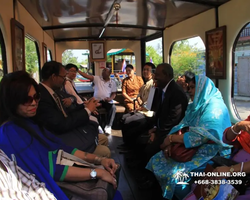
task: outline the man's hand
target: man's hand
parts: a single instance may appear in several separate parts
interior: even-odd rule
[[[98,99],[97,101],[94,97],[90,99],[89,100],[85,105],[85,107],[89,109],[91,111],[89,112],[94,112],[96,109],[96,107],[100,106]]]
[[[107,97],[103,99],[105,100],[103,101],[107,102],[110,102],[112,99],[108,97]]]
[[[155,133],[156,132],[156,128],[153,128],[149,130],[148,133],[150,135],[152,134],[150,133]]]
[[[151,132],[150,137],[148,142],[151,143],[155,140],[155,133],[152,133]]]
[[[66,108],[67,107],[71,106],[72,102],[71,98],[69,97],[70,98],[66,98],[62,99],[63,104]]]

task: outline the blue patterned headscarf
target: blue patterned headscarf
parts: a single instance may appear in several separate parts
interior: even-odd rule
[[[222,96],[219,90],[215,86],[212,80],[207,77],[203,75],[195,75],[195,93],[194,100],[188,106],[186,111],[185,116],[179,125],[175,126],[170,132],[171,135],[184,127],[189,127],[189,131],[202,135],[215,142],[224,146],[229,146],[221,142],[224,130],[231,125],[228,109],[224,103]]]

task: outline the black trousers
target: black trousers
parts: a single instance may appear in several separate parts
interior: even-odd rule
[[[105,107],[106,113],[107,111],[106,125],[108,126],[112,126],[115,116],[116,112],[116,106],[112,103],[110,103],[103,101],[98,102],[102,104],[101,105],[104,109]]]
[[[150,128],[153,126],[153,117],[151,118],[145,116],[144,114],[138,112],[132,113],[134,112],[130,113],[124,114],[121,121],[122,121],[122,130],[123,140],[125,144],[131,146],[135,146],[137,142],[137,138]]]

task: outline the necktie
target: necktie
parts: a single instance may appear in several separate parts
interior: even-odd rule
[[[65,118],[66,116],[67,118],[67,115],[65,111],[64,110],[59,97],[55,92],[53,95],[53,96],[56,102],[58,107],[62,112]]]
[[[165,92],[163,90],[162,92],[162,103],[163,101],[165,96]]]

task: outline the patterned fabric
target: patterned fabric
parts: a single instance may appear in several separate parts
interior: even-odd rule
[[[68,166],[56,164],[57,152],[58,149],[62,149],[67,152],[73,154],[75,153],[76,149],[65,145],[60,140],[47,130],[41,131],[40,127],[31,120],[27,119],[23,122],[31,129],[37,132],[38,135],[42,138],[45,143],[44,145],[38,140],[30,135],[31,134],[11,121],[7,122],[0,127],[0,147],[5,153],[10,158],[12,153],[16,156],[16,160],[18,165],[24,170],[29,173],[36,174],[37,180],[46,184],[46,188],[53,193],[56,198],[62,200],[68,199],[55,182],[61,180],[62,182],[68,170]]]
[[[127,94],[131,99],[136,98],[139,93],[140,88],[142,87],[144,83],[142,78],[138,76],[134,76],[134,78],[132,79],[128,77],[123,80],[122,87],[122,92]],[[129,101],[131,100],[125,99],[124,102],[125,105],[129,111],[133,111],[134,109],[134,104]],[[136,108],[140,107],[138,106],[140,105],[136,104]]]
[[[180,163],[175,161],[170,158],[166,159],[161,151],[153,156],[147,165],[146,168],[154,173],[162,188],[164,198],[171,199],[174,193],[177,181],[174,177],[175,173],[180,170],[187,173],[200,170],[198,168],[205,164],[218,153],[221,155],[229,155],[231,151],[230,146],[222,142],[223,133],[224,129],[231,125],[228,110],[219,91],[211,80],[205,76],[196,76],[195,96],[193,101],[189,104],[184,117],[182,121],[170,131],[170,135],[185,127],[189,127],[189,131],[184,134],[184,143],[186,148],[190,148],[200,146],[199,150],[197,152],[193,157],[191,161],[184,163]],[[208,139],[214,141],[214,144],[207,144]]]
[[[54,200],[56,199],[53,194],[48,191],[45,187],[45,184],[43,183],[38,182],[35,178],[35,176],[26,172],[19,167],[16,162],[9,159],[5,153],[1,150],[0,151],[0,161],[3,165],[4,167],[0,168],[0,200],[4,199],[5,200],[9,199],[30,200]],[[5,166],[6,169],[4,169]]]

